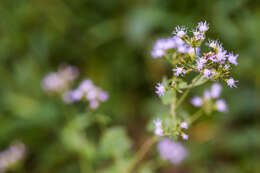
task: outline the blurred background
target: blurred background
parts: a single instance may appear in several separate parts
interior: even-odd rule
[[[164,61],[151,58],[150,51],[155,40],[162,37],[169,37],[175,26],[180,25],[196,26],[199,21],[206,20],[210,23],[209,38],[218,39],[222,42],[225,49],[239,53],[239,66],[233,70],[233,77],[239,81],[238,89],[230,89],[223,83],[224,89],[222,95],[227,101],[229,108],[229,114],[215,114],[209,117],[204,117],[189,130],[190,139],[185,145],[189,152],[189,156],[180,166],[170,165],[157,168],[155,172],[170,173],[215,173],[260,173],[260,78],[260,0],[183,0],[179,1],[171,0],[33,0],[1,0],[0,5],[0,149],[2,152],[17,141],[22,142],[27,150],[22,163],[6,172],[69,173],[81,172],[78,157],[71,149],[74,138],[69,136],[64,144],[60,136],[66,134],[63,130],[66,119],[78,114],[73,106],[64,104],[60,97],[50,96],[41,89],[41,79],[50,72],[57,71],[60,64],[65,63],[79,67],[80,79],[91,78],[95,84],[109,92],[110,99],[99,108],[100,112],[105,113],[111,127],[123,127],[128,139],[132,141],[130,150],[135,151],[151,133],[147,127],[148,122],[164,109],[154,91],[155,84],[160,81],[163,76],[170,75],[170,68]],[[90,129],[91,135],[95,136],[100,134],[99,128],[94,124]],[[201,95],[204,88],[197,88],[190,96],[194,94]],[[191,112],[195,110],[186,102],[185,108]],[[109,163],[103,161],[100,167]],[[149,173],[147,169],[141,173]],[[94,164],[98,165],[98,158]]]

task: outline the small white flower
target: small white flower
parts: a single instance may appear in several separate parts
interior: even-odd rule
[[[183,133],[182,136],[182,137],[184,140],[188,140],[189,136],[187,134]]]
[[[226,112],[227,110],[227,108],[225,100],[224,100],[220,99],[222,100],[217,100],[216,103],[217,110],[220,112]]]
[[[210,93],[211,91],[211,96],[214,98],[218,98],[220,96],[222,89],[221,85],[218,83],[214,83],[211,88],[211,89]]]
[[[162,122],[159,118],[153,121],[153,122],[155,126],[154,134],[158,136],[163,136]]]
[[[236,67],[238,65],[237,61],[237,57],[240,56],[238,54],[234,55],[235,54],[231,53],[228,55],[228,60],[230,63],[235,65]]]
[[[239,81],[232,79],[234,78],[231,78],[227,80],[227,83],[230,88],[234,88],[233,87],[237,88],[236,84],[235,83]]]
[[[175,31],[173,31],[173,34],[176,34],[176,36],[180,37],[180,38],[186,35],[186,31],[184,30],[187,30],[183,27],[177,26],[175,29]]]
[[[162,83],[158,83],[156,87],[156,93],[159,97],[163,96],[166,90]]]
[[[198,107],[202,106],[203,102],[203,101],[200,97],[196,96],[192,98],[191,101],[190,101],[193,106]]]
[[[183,67],[180,67],[176,66],[176,69],[171,70],[175,72],[174,75],[176,76],[180,76],[181,74],[185,74],[186,72]]]
[[[208,31],[209,27],[209,26],[205,20],[204,22],[200,22],[198,23],[198,27],[199,31],[204,32]]]
[[[188,129],[188,123],[187,122],[183,122],[180,124],[181,128],[186,129]]]

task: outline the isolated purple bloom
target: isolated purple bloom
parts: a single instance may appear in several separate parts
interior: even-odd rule
[[[155,126],[154,134],[158,136],[163,136],[162,122],[159,118],[153,121],[153,122]]]
[[[176,66],[176,69],[172,69],[172,71],[176,72],[173,74],[176,76],[180,76],[181,74],[185,74],[186,73],[183,67],[180,67]]]
[[[191,104],[196,107],[198,107],[202,106],[203,102],[203,101],[200,97],[196,96],[191,99]]]
[[[157,148],[159,152],[161,157],[164,160],[168,160],[172,162],[170,163],[176,164],[180,164],[182,160],[184,160],[187,156],[188,154],[186,150],[180,143],[176,143],[173,141],[167,138],[164,138],[158,143]]]
[[[198,24],[198,28],[201,32],[205,32],[208,31],[209,27],[209,26],[206,21],[202,22],[199,22]]]
[[[238,54],[234,55],[235,54],[231,53],[228,55],[228,60],[230,63],[235,65],[236,67],[238,65],[237,61],[237,57],[240,56]]]
[[[188,140],[189,136],[186,134],[184,133],[181,135],[184,140]]]
[[[187,30],[183,27],[177,26],[175,29],[175,31],[173,31],[173,34],[176,34],[176,36],[180,37],[180,38],[186,35],[186,31],[184,30]]]
[[[188,123],[187,122],[183,122],[180,124],[181,128],[186,129],[188,129]]]
[[[211,89],[210,93],[211,91],[211,96],[214,98],[218,98],[220,96],[222,89],[221,85],[218,83],[214,83],[211,88]]]
[[[166,90],[165,89],[165,88],[162,83],[158,83],[156,86],[156,93],[159,97],[163,96]]]
[[[203,73],[204,77],[209,78],[215,73],[213,72],[212,71],[208,69],[204,69]]]
[[[237,88],[236,84],[235,83],[239,81],[232,79],[234,78],[231,78],[227,80],[227,83],[230,88],[234,88],[233,87]]]
[[[226,112],[227,110],[227,108],[225,100],[221,99],[222,100],[217,100],[216,102],[217,110],[220,112]]]

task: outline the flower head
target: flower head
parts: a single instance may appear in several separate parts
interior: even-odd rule
[[[202,106],[203,102],[203,101],[200,97],[196,96],[192,98],[191,101],[190,101],[193,106],[198,107]]]
[[[209,78],[214,74],[214,72],[208,69],[204,69],[203,73],[204,77]]]
[[[180,124],[181,128],[186,129],[188,129],[188,123],[187,122],[183,122]]]
[[[198,23],[198,27],[199,31],[204,32],[208,31],[209,27],[209,26],[205,20],[204,22],[200,22]]]
[[[184,140],[188,140],[189,136],[187,134],[183,133],[182,136],[182,137]]]
[[[240,56],[238,54],[234,55],[235,54],[231,53],[228,55],[228,60],[230,63],[235,65],[236,67],[238,65],[237,61],[237,57]]]
[[[227,110],[227,108],[225,100],[221,99],[222,100],[217,100],[216,103],[217,110],[220,112],[226,112]]]
[[[197,65],[197,69],[200,71],[204,66],[207,61],[205,58],[200,58],[197,60],[197,64],[195,65]]]
[[[171,161],[171,163],[176,164],[180,164],[182,160],[184,160],[187,156],[188,154],[186,150],[180,143],[176,143],[173,141],[167,138],[163,138],[158,144],[157,148],[159,152],[162,159]]]
[[[163,136],[162,122],[159,118],[153,121],[153,122],[155,126],[154,134],[158,136]]]
[[[186,31],[185,27],[183,27],[177,26],[175,29],[175,31],[173,31],[173,34],[176,34],[176,36],[181,38],[182,37],[186,35],[186,32],[185,29]]]
[[[234,88],[233,87],[237,88],[236,84],[235,83],[239,81],[232,79],[234,78],[231,78],[227,80],[227,83],[230,88]]]
[[[214,98],[218,98],[220,96],[222,88],[220,84],[218,83],[214,83],[211,88],[211,92],[210,90],[211,94],[211,96]]]
[[[166,90],[162,83],[158,83],[156,86],[156,94],[160,97],[164,95]]]
[[[180,76],[181,74],[185,74],[186,72],[183,67],[180,67],[176,66],[176,69],[172,69],[172,71],[176,72],[173,74],[176,76]]]

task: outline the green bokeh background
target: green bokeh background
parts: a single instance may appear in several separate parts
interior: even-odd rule
[[[238,89],[230,89],[223,83],[224,89],[222,96],[226,99],[229,106],[229,114],[215,114],[211,117],[206,117],[189,130],[190,140],[185,144],[189,151],[189,158],[182,164],[178,166],[167,166],[155,172],[198,173],[216,172],[227,173],[260,173],[260,167],[260,64],[260,0],[183,0],[179,1],[171,0],[1,0],[0,5],[0,148],[4,151],[15,139],[24,142],[27,148],[27,155],[21,166],[9,172],[35,172],[39,173],[54,172],[79,172],[78,159],[75,153],[66,150],[61,143],[60,138],[65,121],[76,114],[75,107],[64,104],[59,97],[49,96],[42,91],[40,84],[43,77],[48,73],[56,70],[60,64],[65,63],[77,66],[81,73],[79,78],[90,78],[99,86],[110,93],[110,99],[99,108],[100,112],[105,113],[110,120],[109,126],[120,126],[125,128],[128,136],[132,141],[131,150],[135,150],[151,133],[146,129],[146,124],[164,109],[154,92],[154,86],[164,76],[170,73],[170,68],[164,61],[152,59],[150,55],[151,47],[157,38],[169,36],[176,25],[187,25],[193,27],[201,20],[207,20],[210,24],[209,38],[221,40],[226,49],[240,54],[238,61],[240,65],[234,70],[233,77],[239,81]],[[184,108],[191,112],[195,110],[187,102]],[[204,88],[197,88],[193,94],[202,94]],[[99,131],[93,126],[92,136],[98,135]]]

